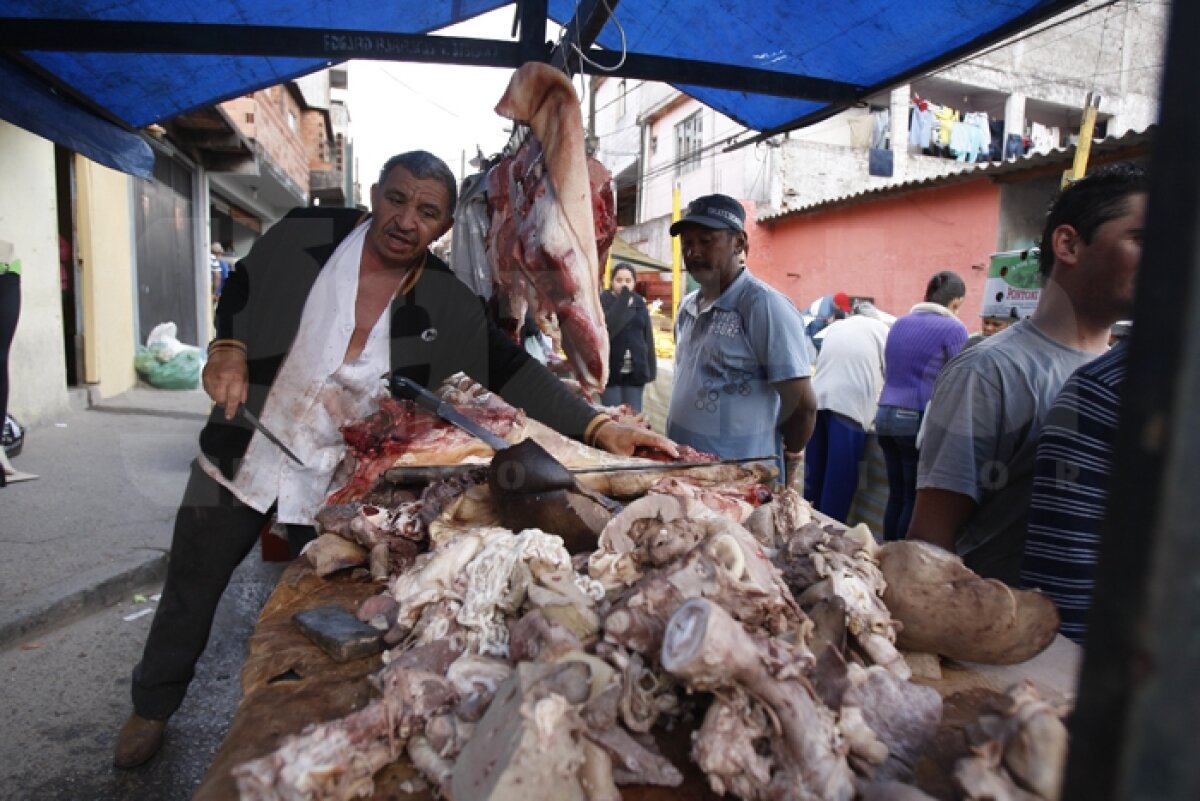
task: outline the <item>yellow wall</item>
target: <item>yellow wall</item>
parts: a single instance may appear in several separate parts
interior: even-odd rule
[[[24,423],[31,424],[60,419],[69,409],[66,381],[58,253],[54,147],[51,142],[0,120],[0,239],[14,244],[15,255],[22,263],[20,316],[9,358],[10,393],[8,411]]]
[[[74,160],[76,176],[76,224],[81,280],[82,329],[84,333],[84,381],[94,386],[93,397],[106,398],[132,388],[137,383],[133,363],[135,352],[134,311],[132,294],[134,265],[131,211],[131,178],[77,155]]]

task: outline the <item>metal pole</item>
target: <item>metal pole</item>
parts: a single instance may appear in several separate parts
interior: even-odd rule
[[[677,318],[678,311],[683,294],[682,261],[680,241],[679,237],[672,237],[672,301],[671,316],[673,320]],[[672,195],[672,224],[681,218],[681,199],[680,188],[677,183],[673,188]]]
[[[1200,494],[1200,422],[1193,405],[1200,396],[1200,162],[1195,143],[1195,98],[1200,95],[1200,50],[1192,42],[1200,24],[1200,2],[1173,2],[1166,55],[1159,126],[1153,148],[1146,240],[1140,271],[1129,367],[1123,397],[1112,482],[1077,708],[1071,719],[1071,749],[1063,797],[1075,801],[1196,801],[1200,796]]]

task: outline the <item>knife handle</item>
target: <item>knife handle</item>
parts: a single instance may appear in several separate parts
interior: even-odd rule
[[[410,400],[419,406],[437,415],[443,402],[443,400],[414,381],[402,375],[394,374],[389,378],[389,389],[394,398]]]

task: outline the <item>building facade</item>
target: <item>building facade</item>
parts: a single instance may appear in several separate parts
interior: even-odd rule
[[[346,78],[338,78],[336,69],[228,102],[184,114],[144,131],[155,155],[152,179],[135,178],[109,169],[6,122],[0,122],[0,173],[21,190],[0,198],[0,240],[11,242],[23,265],[21,315],[10,357],[10,411],[25,423],[36,424],[57,418],[70,409],[72,388],[95,400],[125,392],[138,382],[133,364],[136,349],[158,323],[175,322],[181,342],[202,346],[211,336],[213,303],[209,253],[212,242],[219,242],[232,260],[246,253],[258,237],[293,207],[319,201],[340,204],[359,195],[351,168],[349,120],[335,85]]]
[[[693,197],[718,191],[740,199],[756,217],[775,221],[752,229],[749,265],[803,307],[822,295],[851,290],[850,283],[869,283],[886,310],[905,312],[931,271],[954,268],[971,283],[992,252],[1007,249],[1000,219],[1032,213],[1012,207],[1019,197],[1040,215],[1056,183],[1049,180],[1044,191],[1000,192],[998,185],[946,188],[963,205],[942,221],[924,217],[918,193],[881,205],[892,213],[865,216],[844,207],[835,213],[827,204],[852,197],[858,203],[876,202],[869,192],[895,186],[921,188],[925,182],[1004,161],[1066,152],[1076,142],[1089,93],[1099,100],[1093,139],[1116,139],[1145,130],[1156,120],[1160,57],[1164,45],[1167,8],[1159,4],[1091,0],[1000,45],[878,96],[815,125],[745,147],[728,149],[754,133],[667,85],[617,78],[597,78],[585,103],[598,158],[613,172],[621,234],[628,243],[656,259],[671,262],[673,245],[667,231],[676,187],[684,204]],[[946,125],[923,127],[936,113],[945,117]],[[812,216],[792,215],[810,209],[824,211]],[[830,228],[818,238],[814,228]]]

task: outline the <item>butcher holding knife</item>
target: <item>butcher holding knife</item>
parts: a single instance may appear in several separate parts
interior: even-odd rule
[[[371,190],[372,214],[365,219],[357,210],[322,207],[295,209],[266,233],[227,278],[216,313],[217,338],[211,344],[202,384],[216,405],[200,437],[201,448],[176,518],[165,586],[132,686],[134,711],[121,728],[114,756],[116,767],[130,768],[148,761],[160,748],[167,720],[180,705],[208,637],[217,604],[235,568],[252,548],[271,513],[287,526],[293,553],[314,534],[312,522],[345,450],[339,427],[372,411],[387,387],[378,377],[389,372],[431,389],[460,370],[499,394],[509,403],[564,434],[616,454],[630,455],[641,445],[679,456],[670,440],[597,413],[490,322],[480,301],[428,247],[450,229],[457,192],[454,176],[444,162],[421,150],[390,158]],[[259,421],[252,427],[240,407]],[[280,441],[296,456],[293,460],[282,451]]]

